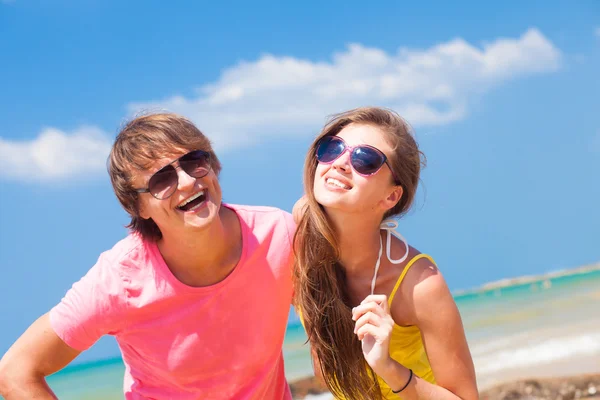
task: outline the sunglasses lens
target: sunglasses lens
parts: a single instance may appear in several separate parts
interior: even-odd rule
[[[151,194],[158,199],[165,199],[169,197],[176,191],[178,184],[178,177],[176,169],[173,165],[168,165],[156,173],[150,178],[148,186]],[[210,154],[200,150],[195,150],[179,158],[179,166],[190,176],[194,178],[201,178],[207,175],[210,170]]]
[[[332,162],[340,156],[343,152],[345,148],[344,143],[340,140],[333,136],[329,136],[322,139],[317,147],[316,151],[317,161],[324,163],[328,163]]]
[[[201,178],[207,175],[210,170],[210,157],[209,153],[199,150],[188,153],[179,159],[179,164],[186,173],[192,177],[197,178]]]
[[[150,192],[155,198],[160,199],[164,199],[172,195],[176,189],[178,180],[176,171],[174,167],[169,165],[156,173],[150,178],[148,187]]]
[[[385,161],[384,156],[374,149],[369,147],[356,147],[351,156],[351,163],[353,168],[359,173],[365,175],[369,175],[373,174],[379,170]]]

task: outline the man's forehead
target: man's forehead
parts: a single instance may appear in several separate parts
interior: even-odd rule
[[[155,170],[154,172],[171,163],[182,156],[191,151],[187,149],[175,148],[170,149],[153,151],[151,157],[145,157],[141,164],[139,165],[141,170]]]
[[[190,151],[187,149],[174,148],[158,152],[154,152],[153,157],[144,157],[137,160],[130,165],[129,174],[132,182],[140,182],[147,181],[150,176]]]

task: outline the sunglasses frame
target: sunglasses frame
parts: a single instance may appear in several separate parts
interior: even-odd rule
[[[175,190],[167,196],[162,198],[158,197],[152,193],[149,186],[145,188],[133,189],[138,193],[150,193],[154,197],[159,200],[165,200],[172,196],[176,192],[179,181],[179,177],[177,173],[178,168],[182,169],[187,175],[195,179],[202,178],[209,174],[212,169],[211,161],[211,157],[210,153],[203,150],[192,150],[167,164],[162,167],[152,175],[148,181],[148,185],[153,178],[153,177],[158,174],[162,171],[171,166],[175,172],[176,181],[175,182]],[[197,152],[202,153],[206,159],[206,163],[208,167],[205,173],[201,175],[197,176],[190,175],[185,169],[181,167],[180,160],[191,154]]]
[[[353,146],[348,145],[341,137],[334,135],[329,135],[320,139],[315,147],[315,157],[319,163],[326,164],[328,165],[333,163],[345,153],[350,151],[350,166],[358,175],[365,177],[371,176],[377,173],[385,163],[388,167],[396,185],[401,185],[389,163],[386,155],[382,151],[375,147],[370,145],[364,144]],[[353,164],[352,159],[355,149],[359,149],[362,148],[368,148],[374,151],[382,157],[383,161],[382,163],[374,172],[366,174],[358,171]],[[332,160],[327,162],[321,161],[319,160],[318,151],[324,140],[328,140],[341,142],[344,147],[341,153]]]

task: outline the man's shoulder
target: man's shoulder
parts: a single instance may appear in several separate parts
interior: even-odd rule
[[[287,212],[279,208],[271,206],[251,205],[246,205],[234,204],[226,203],[225,206],[237,211],[245,212],[250,213],[266,214],[273,213],[287,213]]]
[[[284,222],[291,218],[291,214],[288,212],[279,208],[270,206],[241,205],[233,204],[226,204],[226,206],[234,210],[239,217],[247,221],[251,221],[251,220],[263,222],[269,221],[276,222]]]
[[[291,240],[296,229],[296,225],[291,214],[288,212],[275,207],[265,206],[232,205],[228,204],[226,206],[234,210],[238,216],[249,229],[256,233],[263,232],[267,235],[277,232],[278,235],[282,235]]]
[[[100,260],[103,265],[111,269],[128,269],[142,263],[145,263],[151,256],[150,243],[145,240],[138,234],[131,233],[119,241],[110,249],[103,252],[100,257]]]

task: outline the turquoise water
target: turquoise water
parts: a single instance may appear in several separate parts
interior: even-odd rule
[[[600,269],[588,272],[558,277],[545,278],[533,283],[517,284],[502,288],[483,290],[457,295],[455,299],[460,310],[478,375],[478,384],[485,386],[511,374],[520,374],[520,368],[525,371],[557,363],[578,366],[589,356],[600,358],[600,276]],[[71,366],[48,378],[49,383],[61,400],[122,399],[122,384],[124,369],[122,361],[118,358],[87,364]],[[287,378],[292,380],[313,374],[306,337],[296,317],[291,315],[284,345],[284,354]],[[596,370],[600,373],[600,362]]]

